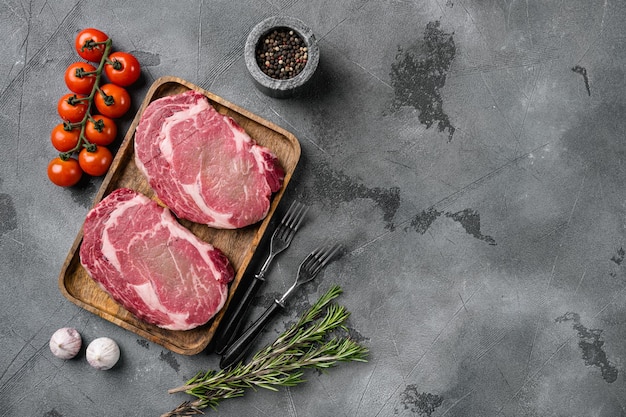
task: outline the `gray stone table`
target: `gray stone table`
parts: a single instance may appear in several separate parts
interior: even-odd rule
[[[242,398],[223,401],[209,416],[449,416],[626,416],[626,203],[624,186],[626,111],[626,5],[619,0],[521,1],[449,0],[399,1],[145,1],[7,0],[0,4],[0,134],[3,158],[0,167],[0,417],[159,416],[192,397],[166,393],[198,372],[218,367],[219,357],[210,351],[191,356],[173,353],[71,303],[59,291],[57,276],[102,181],[94,178],[68,189],[52,185],[46,177],[46,165],[56,155],[49,142],[50,129],[57,123],[56,102],[65,91],[62,73],[76,58],[72,50],[74,37],[82,28],[97,27],[112,36],[116,49],[134,52],[143,66],[142,79],[130,89],[134,113],[153,81],[166,74],[183,78],[294,133],[302,146],[302,157],[279,210],[295,198],[311,206],[309,219],[289,250],[274,263],[262,292],[254,301],[253,316],[259,313],[291,284],[299,259],[329,235],[344,242],[348,252],[290,301],[290,308],[266,329],[257,347],[272,340],[334,283],[345,289],[339,301],[350,310],[349,332],[370,349],[369,362],[343,364],[324,373],[307,372],[305,384],[276,391],[249,391]],[[257,23],[272,15],[292,16],[305,22],[315,33],[321,55],[317,72],[305,90],[291,99],[270,98],[254,87],[242,57],[247,34]],[[57,327],[77,327],[86,342],[103,335],[118,340],[123,357],[109,372],[91,369],[83,356],[63,362],[50,354],[48,340]],[[120,120],[121,135],[125,134],[133,117]]]

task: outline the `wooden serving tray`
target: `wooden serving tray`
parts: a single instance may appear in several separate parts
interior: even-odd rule
[[[258,245],[261,240],[290,180],[299,160],[301,151],[299,142],[291,133],[213,94],[179,78],[163,77],[154,82],[141,105],[94,200],[94,205],[115,189],[123,187],[130,188],[158,201],[154,192],[134,163],[134,133],[143,112],[149,103],[161,97],[178,94],[192,89],[203,93],[218,112],[230,116],[258,143],[273,151],[285,171],[283,186],[273,197],[267,217],[258,223],[238,230],[220,230],[183,220],[179,222],[200,238],[222,250],[229,259],[235,271],[235,277],[230,286],[227,304],[215,317],[206,324],[195,329],[184,331],[171,331],[142,322],[117,303],[92,280],[80,263],[79,250],[83,236],[82,226],[64,263],[59,278],[59,287],[64,296],[79,306],[105,319],[137,334],[174,352],[191,356],[206,348],[216,331],[224,312],[237,289]]]

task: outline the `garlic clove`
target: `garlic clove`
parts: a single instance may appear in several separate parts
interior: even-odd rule
[[[75,328],[65,327],[57,330],[51,337],[49,344],[50,349],[54,356],[63,359],[70,359],[75,357],[78,353],[82,345],[82,339],[79,333]]]
[[[115,341],[107,337],[101,337],[92,341],[88,346],[86,352],[86,358],[91,366],[99,370],[107,370],[113,367],[118,361],[120,357],[120,351],[119,347]]]

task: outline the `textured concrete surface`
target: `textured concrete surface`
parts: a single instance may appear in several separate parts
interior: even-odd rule
[[[71,49],[75,34],[90,25],[108,32],[118,49],[135,52],[143,66],[143,78],[131,91],[135,105],[142,100],[150,84],[160,76],[175,74],[292,131],[303,147],[302,159],[284,200],[300,199],[311,206],[311,216],[289,251],[275,262],[263,292],[255,301],[255,314],[291,284],[298,260],[327,235],[343,240],[350,251],[292,301],[291,310],[268,327],[258,345],[272,339],[334,282],[346,290],[339,300],[351,310],[350,332],[372,350],[367,364],[344,364],[326,373],[307,372],[305,384],[276,392],[250,391],[242,398],[224,401],[212,415],[239,416],[626,416],[626,306],[626,210],[624,194],[625,122],[626,7],[621,0],[518,1],[462,0],[387,1],[270,0],[266,1],[5,1],[0,4],[0,138],[3,146],[0,178],[0,416],[74,417],[93,416],[158,416],[191,397],[166,392],[201,370],[217,368],[219,357],[207,351],[192,357],[175,354],[81,309],[64,298],[56,285],[59,271],[100,183],[94,179],[74,189],[60,189],[46,180],[45,167],[54,154],[48,132],[57,123],[56,102],[65,91],[61,74],[76,58]],[[308,91],[284,101],[270,98],[255,89],[244,65],[243,50],[248,31],[266,17],[278,14],[299,18],[312,28],[319,42],[321,63]],[[111,371],[95,372],[83,358],[63,362],[51,356],[47,342],[54,329],[75,326],[87,341],[105,335],[119,341],[122,361]],[[130,116],[122,122],[122,133],[130,125]]]

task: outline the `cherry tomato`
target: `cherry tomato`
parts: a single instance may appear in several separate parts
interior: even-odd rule
[[[114,84],[109,83],[101,86],[100,91],[95,93],[94,102],[98,111],[103,115],[113,119],[121,117],[129,110],[131,103],[130,95],[128,93],[124,88]]]
[[[96,68],[92,64],[81,62],[75,62],[69,66],[66,70],[64,77],[65,82],[68,88],[74,93],[88,95],[91,93],[96,80],[95,74],[90,74],[82,75],[83,72],[95,72]]]
[[[82,170],[86,173],[93,176],[102,176],[108,171],[113,159],[112,153],[104,146],[96,146],[95,150],[91,151],[87,148],[83,148],[80,152],[78,157],[78,161]]]
[[[76,128],[68,129],[66,123],[61,123],[54,127],[51,133],[51,140],[53,147],[57,150],[61,152],[67,152],[75,148],[78,142],[80,135],[80,129]]]
[[[106,146],[111,144],[116,139],[117,133],[117,127],[114,121],[111,119],[102,115],[95,115],[91,118],[94,120],[89,119],[85,126],[85,136],[89,142],[98,145]]]
[[[71,158],[64,160],[58,156],[50,161],[47,170],[48,177],[53,183],[59,186],[66,187],[75,185],[81,178],[83,173],[79,165],[79,163],[75,158]]]
[[[81,122],[86,114],[88,107],[87,101],[83,100],[87,96],[68,93],[61,97],[57,105],[58,112],[62,119],[74,123]]]
[[[108,58],[111,63],[105,64],[104,69],[106,75],[110,82],[120,86],[128,86],[137,81],[140,76],[141,72],[139,61],[132,54],[124,52],[115,52],[110,54]]]
[[[75,49],[79,56],[88,61],[95,62],[100,62],[103,56],[105,47],[104,42],[108,41],[108,35],[98,29],[90,28],[86,28],[79,32],[75,39]]]

